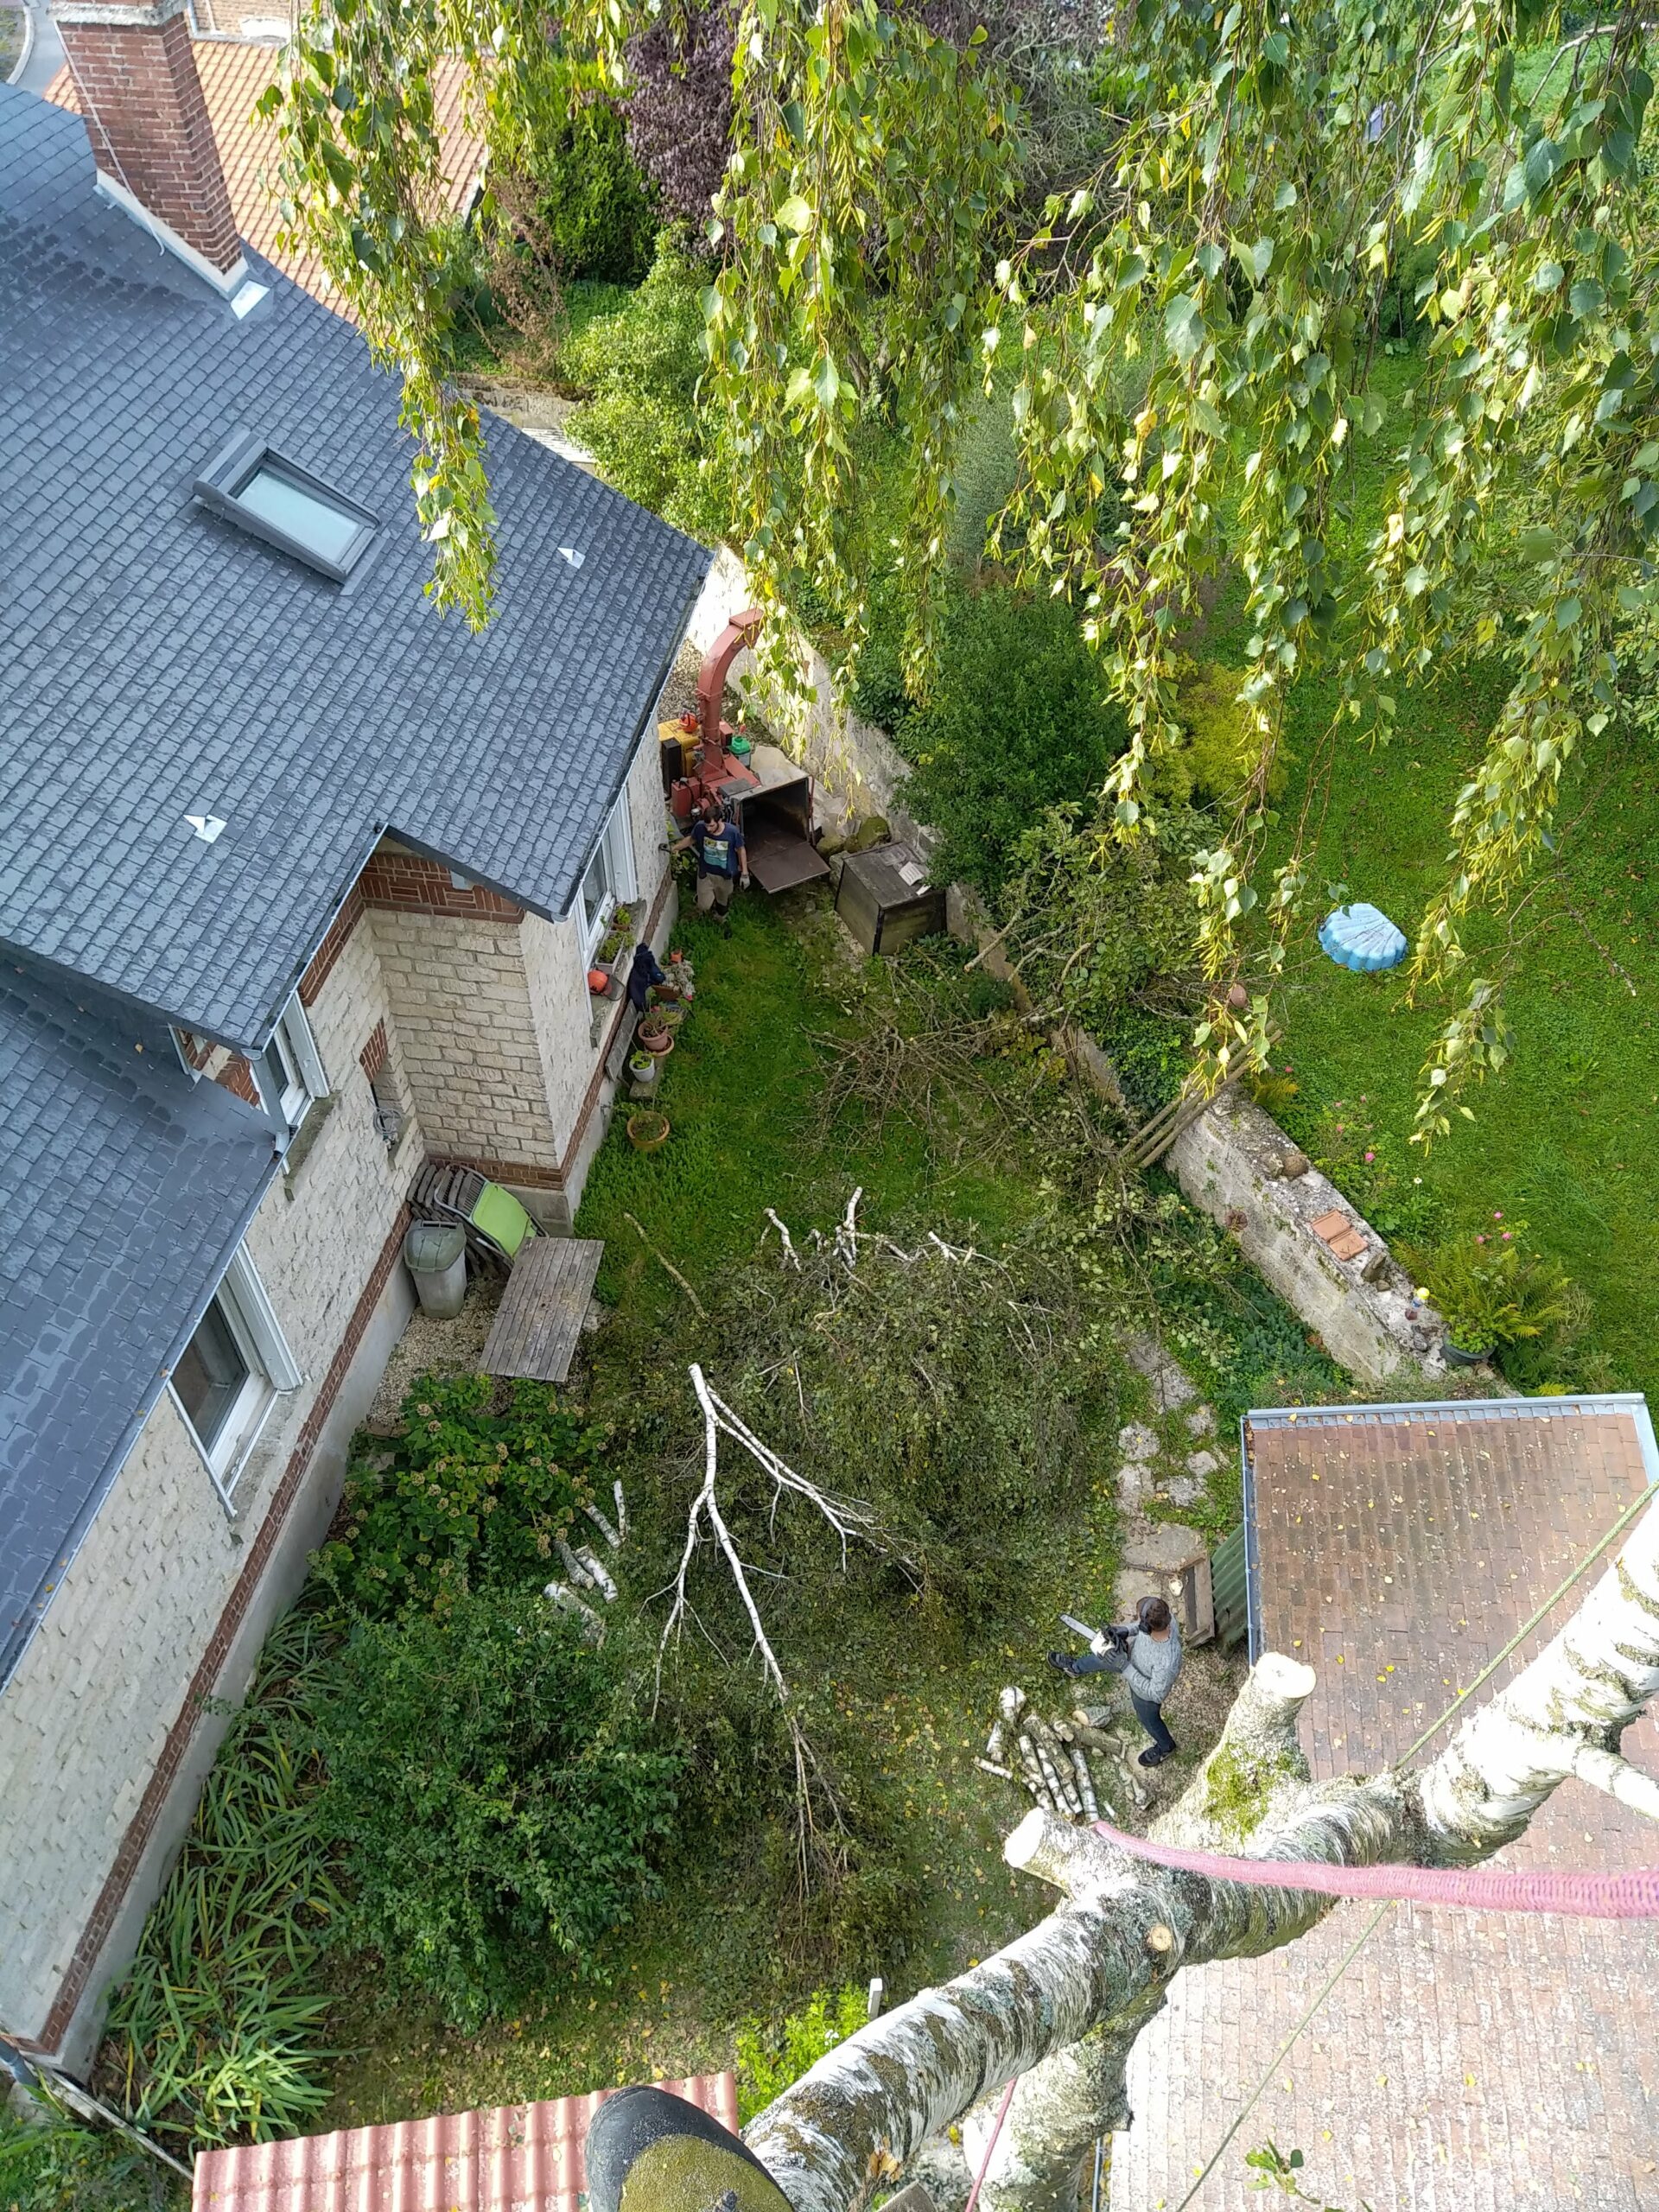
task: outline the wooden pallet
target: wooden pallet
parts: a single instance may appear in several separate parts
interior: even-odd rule
[[[481,1358],[482,1371],[494,1376],[526,1377],[563,1383],[567,1379],[604,1248],[602,1242],[542,1235],[523,1247],[514,1264]]]

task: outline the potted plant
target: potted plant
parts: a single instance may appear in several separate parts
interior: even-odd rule
[[[626,1125],[628,1139],[633,1148],[642,1153],[653,1153],[662,1148],[668,1140],[671,1126],[667,1116],[658,1110],[646,1109],[630,1115]]]
[[[642,1019],[636,1033],[637,1042],[643,1050],[659,1058],[664,1056],[673,1049],[674,1037],[662,1009],[653,1009]]]
[[[1494,1213],[1492,1228],[1451,1239],[1415,1260],[1421,1294],[1438,1309],[1446,1325],[1445,1353],[1449,1365],[1472,1366],[1488,1359],[1505,1347],[1540,1337],[1566,1319],[1568,1281],[1548,1262],[1525,1253],[1520,1242],[1525,1224],[1504,1225],[1501,1210]]]
[[[630,1095],[636,1099],[644,1100],[654,1097],[660,1079],[662,1065],[660,1059],[648,1052],[638,1049],[629,1056]]]

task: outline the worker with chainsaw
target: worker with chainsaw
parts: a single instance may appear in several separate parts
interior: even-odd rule
[[[740,826],[726,816],[717,799],[709,799],[685,837],[675,844],[675,853],[695,850],[697,865],[696,904],[699,912],[727,918],[735,887],[748,888],[749,880],[747,849]]]
[[[1123,1675],[1136,1718],[1152,1740],[1149,1748],[1140,1755],[1139,1764],[1150,1769],[1162,1764],[1179,1749],[1164,1720],[1161,1709],[1180,1673],[1184,1657],[1179,1633],[1166,1600],[1154,1594],[1141,1599],[1135,1622],[1112,1625],[1091,1635],[1090,1651],[1081,1656],[1051,1651],[1048,1661],[1058,1670],[1077,1679],[1103,1672]]]

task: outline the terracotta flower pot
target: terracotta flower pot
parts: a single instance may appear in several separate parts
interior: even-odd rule
[[[629,1142],[636,1151],[646,1154],[654,1153],[664,1146],[671,1131],[667,1116],[655,1110],[645,1110],[630,1116],[626,1126]]]

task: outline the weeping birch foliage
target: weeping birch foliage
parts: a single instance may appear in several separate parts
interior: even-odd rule
[[[1417,1137],[1444,1135],[1464,1087],[1508,1056],[1499,983],[1465,944],[1549,847],[1564,776],[1620,712],[1618,641],[1649,641],[1659,478],[1649,24],[1624,0],[1582,29],[1535,0],[1139,0],[1100,84],[1107,157],[1050,202],[1035,236],[1014,237],[1020,105],[989,41],[937,36],[915,13],[867,0],[748,0],[734,46],[734,143],[712,220],[705,404],[717,410],[735,459],[736,533],[764,601],[805,574],[857,647],[869,524],[851,434],[876,409],[904,430],[910,481],[897,557],[912,588],[906,680],[926,691],[957,440],[978,373],[1011,387],[1020,480],[993,535],[1006,560],[1073,600],[1133,732],[1103,801],[1115,834],[1132,840],[1155,814],[1158,759],[1179,736],[1173,695],[1179,632],[1224,559],[1245,581],[1255,768],[1237,812],[1192,870],[1211,1006],[1197,1034],[1208,1083],[1264,1059],[1272,981],[1317,886],[1307,839],[1262,880],[1268,790],[1293,679],[1316,661],[1338,676],[1342,710],[1326,743],[1385,741],[1401,686],[1466,653],[1505,653],[1513,683],[1450,823],[1446,868],[1421,920],[1408,980],[1452,1007],[1423,1071]],[[401,371],[438,605],[487,620],[494,550],[479,422],[448,377],[453,332],[432,229],[438,152],[429,77],[441,52],[467,58],[494,159],[514,159],[592,86],[626,89],[625,41],[659,16],[662,0],[575,0],[555,21],[513,0],[326,0],[303,25],[268,105],[282,119],[291,225],[325,262],[383,361]],[[1428,332],[1405,442],[1369,385],[1401,289]],[[1355,555],[1340,524],[1357,448],[1391,455],[1382,524]]]

